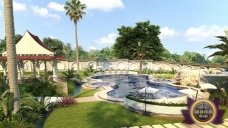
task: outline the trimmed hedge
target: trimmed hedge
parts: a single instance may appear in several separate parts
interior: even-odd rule
[[[154,105],[165,106],[169,106],[178,107],[183,106],[187,106],[187,104],[181,103],[180,104],[174,103],[161,103],[149,101],[142,100],[131,96],[126,96],[127,100],[128,99],[142,103]]]

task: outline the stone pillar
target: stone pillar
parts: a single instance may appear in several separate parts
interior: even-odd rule
[[[24,77],[24,64],[22,60],[18,61],[18,67],[19,73],[18,77],[19,79],[23,79]]]
[[[33,73],[33,76],[35,79],[36,75],[36,65],[35,60],[32,60]]]
[[[46,62],[48,61],[44,61],[44,65],[45,69],[44,70],[46,76],[47,74],[47,63]]]
[[[40,64],[38,60],[36,62],[36,72],[37,70],[36,78],[39,78],[40,76]]]
[[[57,60],[53,60],[53,66],[52,64],[53,68],[53,81],[57,81],[58,77],[57,76],[57,71],[58,73],[57,68]]]

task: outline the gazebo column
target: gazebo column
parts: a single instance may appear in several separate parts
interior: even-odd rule
[[[46,76],[47,74],[47,62],[48,61],[44,60],[44,70]]]
[[[18,61],[19,76],[18,74],[19,78],[19,79],[23,79],[24,77],[24,65],[23,60],[22,60]]]
[[[39,78],[40,76],[40,64],[38,60],[36,62],[36,72],[37,70],[36,78]]]
[[[33,76],[35,79],[36,75],[36,65],[35,60],[32,60],[32,63],[33,67],[32,65],[33,69]]]
[[[53,60],[53,81],[57,81],[58,77],[57,76],[58,69],[57,68],[57,60]]]

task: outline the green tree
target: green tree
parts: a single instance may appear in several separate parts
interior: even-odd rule
[[[12,0],[4,0],[4,10],[5,28],[6,39],[7,59],[7,63],[8,75],[10,91],[14,96],[13,95],[14,103],[14,112],[16,113],[20,108],[20,95],[17,78],[17,67],[16,56],[15,35],[14,22],[13,9],[13,5]]]
[[[212,60],[211,61],[212,64],[219,64],[224,65],[225,63],[225,57],[223,56],[214,56]]]
[[[115,56],[118,58],[138,59],[137,48],[138,50],[138,42],[141,42],[142,51],[144,52],[144,59],[161,60],[162,60],[162,58],[161,54],[163,53],[164,49],[159,38],[160,30],[159,31],[159,26],[150,24],[150,21],[146,21],[144,22],[139,22],[135,24],[137,25],[133,27],[129,26],[122,26],[122,27],[118,29],[119,35],[120,36],[116,39],[116,43],[114,44],[114,48]]]
[[[67,44],[63,46],[63,52],[66,58],[69,59],[73,58],[73,51],[71,47],[71,45],[72,44],[68,43]]]
[[[78,39],[77,28],[77,24],[80,18],[81,19],[86,13],[83,11],[86,9],[86,5],[81,3],[79,0],[68,0],[65,4],[64,8],[66,11],[66,15],[68,15],[71,20],[73,20],[75,28],[75,35],[76,49],[76,53],[77,69],[77,73],[79,73],[79,56],[78,47],[79,49],[78,44]]]
[[[88,52],[83,49],[83,47],[79,46],[78,49],[79,55],[79,59],[87,59],[88,57]],[[76,53],[75,51],[74,53]]]
[[[186,51],[182,56],[181,54],[180,60],[181,62],[190,63],[208,63],[208,60],[205,58],[206,57],[198,53],[194,52],[190,52]]]
[[[63,51],[63,44],[65,44],[61,41],[57,39],[53,39],[49,37],[45,37],[43,40],[43,43],[49,48],[54,51],[56,55],[63,55],[64,54]]]
[[[216,38],[218,38],[221,43],[219,44],[210,45],[205,47],[205,48],[214,49],[219,49],[219,51],[215,52],[211,55],[208,57],[217,56],[224,56],[225,58],[225,63],[228,64],[228,31],[225,31],[225,34],[227,35],[223,36],[216,36]]]
[[[102,49],[99,51],[99,53],[98,58],[101,59],[113,59],[114,57],[114,53],[112,47],[111,48],[107,47]]]
[[[5,50],[6,52],[6,37],[4,40],[0,40],[0,53],[4,52]],[[21,40],[22,36],[23,35],[17,34],[15,36],[15,42],[17,43]]]

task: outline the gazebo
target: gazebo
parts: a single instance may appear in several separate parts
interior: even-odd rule
[[[45,68],[44,69],[46,73],[47,71],[47,67],[46,63],[49,61],[51,63],[53,71],[53,79],[56,80],[57,80],[57,70],[58,72],[57,65],[57,61],[60,60],[64,59],[64,57],[62,56],[56,56],[54,52],[45,45],[39,38],[39,37],[34,35],[28,31],[27,30],[21,39],[16,45],[16,52],[17,56],[16,57],[17,61],[18,73],[18,77],[19,79],[24,78],[24,64],[29,61],[31,60],[33,69],[34,77],[39,77],[40,75],[40,64],[43,63],[44,63]],[[2,66],[4,72],[4,76],[8,75],[7,74],[7,51],[6,51],[2,53],[2,56],[0,56],[0,63]]]

